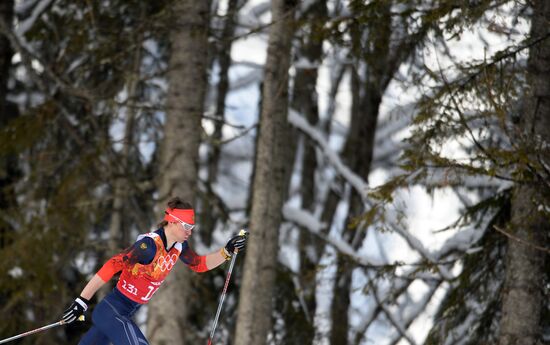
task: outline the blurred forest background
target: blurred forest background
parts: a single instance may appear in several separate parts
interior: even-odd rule
[[[252,232],[245,254],[239,256],[215,340],[215,344],[384,344],[550,344],[550,200],[550,2],[546,0],[210,0],[1,0],[0,15],[0,339],[54,322],[106,259],[132,243],[137,235],[155,228],[168,197],[178,195],[196,206],[198,226],[191,244],[200,255],[217,249],[243,226]],[[153,345],[173,345],[206,343],[225,275],[224,268],[198,275],[181,265],[136,319]],[[75,344],[90,325],[89,320],[24,338],[15,344]]]

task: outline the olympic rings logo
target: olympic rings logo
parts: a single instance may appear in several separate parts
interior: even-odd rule
[[[176,254],[168,254],[165,256],[160,256],[157,261],[157,267],[160,267],[161,271],[163,272],[171,270],[173,266],[174,266],[178,259],[178,255]]]

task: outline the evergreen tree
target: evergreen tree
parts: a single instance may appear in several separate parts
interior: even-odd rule
[[[505,307],[516,284],[505,282],[512,278],[515,283],[519,276],[513,271],[516,266],[523,272],[540,272],[532,277],[531,300],[520,303],[536,303],[544,310],[542,283],[548,279],[543,272],[546,242],[543,236],[536,240],[540,232],[534,224],[529,238],[519,230],[528,224],[525,219],[538,219],[533,224],[545,222],[544,208],[538,207],[539,216],[525,218],[521,212],[531,209],[530,202],[541,203],[546,193],[546,169],[543,162],[544,151],[538,143],[545,140],[545,123],[537,123],[538,135],[525,135],[525,125],[534,125],[532,115],[541,108],[525,105],[522,100],[531,101],[528,90],[533,88],[525,80],[532,80],[524,60],[526,52],[544,51],[547,36],[543,31],[538,35],[533,33],[537,26],[533,21],[532,34],[515,44],[508,46],[484,61],[471,61],[448,68],[427,71],[418,82],[426,85],[429,78],[435,87],[425,89],[425,95],[418,105],[418,114],[401,163],[402,172],[370,195],[384,201],[376,207],[378,212],[391,204],[397,190],[417,185],[425,186],[428,190],[452,188],[463,194],[474,194],[480,201],[466,205],[459,220],[450,224],[448,228],[458,231],[436,255],[423,254],[428,267],[451,286],[436,318],[434,326],[427,340],[428,344],[487,344],[543,341],[541,330],[534,326],[522,340],[512,331],[503,331],[506,319],[525,320],[515,312],[521,312],[521,308]],[[516,21],[531,10],[516,2],[510,7],[488,1],[463,9],[463,15],[446,22],[444,27],[450,34],[460,36],[465,29],[477,22],[493,28],[493,22],[499,15],[512,17]],[[519,260],[510,258],[518,246],[531,252],[529,262],[536,265],[530,268]],[[458,142],[468,158],[458,158],[450,155],[442,149],[451,142]],[[529,308],[533,324],[548,328],[548,321],[542,312]],[[533,185],[537,186],[537,197],[527,197],[530,201],[517,199]],[[456,265],[464,266],[456,280],[448,276],[448,270]],[[497,32],[504,35],[513,36],[504,28],[500,27]],[[479,248],[477,253],[468,253],[473,247]],[[379,212],[378,216],[384,217],[388,212]],[[513,297],[513,302],[518,303],[521,299]],[[530,64],[538,59],[530,57]],[[536,13],[545,13],[541,7]],[[533,247],[535,242],[539,249]]]

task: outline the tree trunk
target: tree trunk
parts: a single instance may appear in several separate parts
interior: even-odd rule
[[[323,37],[319,37],[320,26],[327,22],[327,11],[326,0],[318,0],[311,4],[305,13],[301,16],[301,20],[309,23],[307,30],[300,30],[306,33],[301,39],[301,44],[296,59],[306,58],[312,66],[297,68],[292,97],[292,107],[305,117],[311,125],[317,126],[319,121],[318,97],[316,89],[318,74],[318,66],[322,61],[322,53]],[[295,319],[292,327],[303,344],[310,344],[314,341],[315,331],[313,323],[316,307],[316,273],[323,246],[318,238],[305,229],[301,229],[298,234],[299,238],[298,242],[300,257],[299,292],[304,303],[304,317],[299,325]],[[315,144],[308,136],[300,135],[303,145],[303,157],[301,167],[302,171],[300,184],[301,208],[313,212],[315,205],[315,173],[317,166]],[[295,151],[297,145],[293,145]]]
[[[11,59],[13,54],[9,41],[5,36],[0,34],[0,120],[0,124],[5,125],[9,116],[6,112],[7,94],[7,87],[9,75],[9,71],[11,63]],[[7,25],[11,25],[13,18],[13,8],[14,4],[13,0],[5,0],[0,3],[0,17]]]
[[[8,124],[8,122],[17,116],[17,110],[15,106],[10,106],[7,99],[9,73],[13,51],[7,38],[0,34],[0,131]],[[19,174],[17,170],[17,156],[14,154],[9,154],[0,160],[0,210],[5,212],[10,208],[16,206],[16,198],[15,189],[13,185]],[[13,10],[14,4],[13,0],[0,1],[0,20],[4,21],[7,25],[11,25],[13,18]],[[8,241],[5,234],[13,230],[11,225],[0,218],[0,248],[4,247]]]
[[[353,69],[351,80],[352,86],[352,119],[348,136],[344,149],[344,156],[349,167],[367,182],[374,150],[374,142],[381,98],[380,90],[376,87],[376,83],[361,84],[361,79]],[[348,312],[350,301],[350,294],[353,266],[346,262],[343,256],[338,254],[337,258],[336,283],[334,298],[331,310],[332,320],[339,320],[333,323],[331,338],[331,345],[348,344]],[[364,210],[364,201],[357,191],[353,190],[350,197],[348,214],[343,229],[342,238],[356,250],[360,248],[366,235],[366,229],[359,225],[350,230],[350,224],[354,223],[355,218],[360,217]]]
[[[548,248],[548,217],[542,213],[541,205],[549,205],[548,192],[537,183],[530,185],[519,185],[515,188],[512,203],[512,222],[511,231],[514,238],[509,238],[506,262],[506,275],[502,305],[502,315],[499,341],[499,345],[510,345],[519,344],[526,345],[542,343],[542,332],[540,328],[541,314],[545,299],[543,281],[545,273],[544,267],[548,254],[526,243],[531,243]],[[528,66],[528,78],[531,89],[520,125],[527,144],[534,137],[540,144],[531,142],[532,146],[550,142],[550,69],[548,63],[550,59],[550,40],[546,39],[530,48]],[[533,16],[531,26],[531,37],[535,39],[546,36],[550,33],[550,3],[545,0],[534,0]],[[547,147],[542,156],[533,159],[541,159],[548,167],[550,156]]]
[[[374,150],[374,142],[379,113],[383,93],[396,70],[386,68],[392,58],[390,47],[390,39],[392,30],[390,8],[392,3],[388,2],[377,13],[376,19],[371,21],[370,25],[369,38],[372,48],[365,53],[361,48],[364,43],[364,28],[357,26],[352,27],[351,36],[353,53],[358,62],[351,70],[351,83],[352,97],[351,122],[347,140],[343,149],[344,158],[349,168],[366,181],[368,181]],[[336,283],[333,302],[331,306],[332,326],[330,341],[331,345],[348,344],[349,327],[348,312],[350,305],[350,297],[354,265],[347,262],[341,254],[337,254],[337,267],[335,275]],[[343,228],[342,238],[356,250],[360,248],[366,236],[366,229],[361,223],[357,224],[356,220],[365,211],[363,198],[353,189],[350,195],[348,213]],[[359,74],[362,69],[364,75]]]
[[[271,328],[273,287],[274,288],[277,263],[278,234],[282,218],[281,209],[287,194],[287,175],[290,169],[288,146],[290,127],[287,121],[288,103],[288,71],[290,64],[291,47],[295,1],[273,0],[272,5],[272,19],[268,47],[268,55],[265,67],[265,77],[262,108],[253,186],[254,190],[252,204],[250,224],[251,233],[250,242],[247,248],[241,293],[236,330],[236,345],[266,344],[268,334]]]
[[[129,198],[128,191],[128,176],[132,176],[132,172],[129,171],[131,154],[134,146],[134,136],[136,112],[135,101],[137,97],[137,88],[141,63],[141,37],[138,35],[135,43],[137,48],[135,54],[131,72],[129,74],[127,84],[128,97],[127,101],[125,131],[120,155],[116,156],[117,161],[113,166],[116,172],[114,177],[112,210],[109,228],[109,251],[106,256],[109,257],[119,252],[130,243],[129,232],[129,224],[124,222],[123,211],[124,206]],[[99,300],[106,296],[115,285],[115,281],[111,280],[106,286],[99,290],[97,295]]]
[[[204,196],[202,206],[201,223],[204,231],[201,231],[201,237],[206,246],[210,246],[212,239],[212,235],[219,213],[215,208],[215,201],[216,197],[213,192],[213,185],[217,182],[219,160],[221,151],[222,132],[225,119],[225,105],[226,97],[229,91],[229,76],[228,74],[231,63],[231,50],[235,28],[239,2],[239,0],[229,0],[227,13],[218,49],[219,81],[217,86],[214,131],[211,137],[210,150],[208,157],[208,172],[207,189]]]
[[[206,74],[207,54],[208,24],[210,1],[179,0],[175,3],[170,20],[172,29],[170,39],[172,48],[169,64],[169,85],[163,147],[161,153],[159,175],[160,180],[158,214],[161,215],[167,200],[172,196],[178,196],[191,203],[195,202],[197,186],[198,151],[200,143],[201,125],[207,81]],[[193,292],[191,281],[193,273],[182,265],[178,265],[167,278],[162,289],[149,304],[147,328],[150,344],[169,345],[196,344],[197,334],[188,322],[189,311],[193,305],[199,302]]]

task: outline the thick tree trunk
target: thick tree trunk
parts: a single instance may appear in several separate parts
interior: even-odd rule
[[[288,103],[288,70],[290,65],[291,43],[293,32],[293,21],[295,1],[273,0],[272,5],[273,24],[271,28],[268,46],[268,55],[265,67],[265,79],[263,93],[263,100],[253,186],[254,191],[253,195],[250,224],[251,234],[246,257],[236,330],[236,345],[266,344],[272,322],[272,301],[277,262],[279,228],[282,220],[281,209],[287,193],[287,176],[290,168],[288,146],[290,128],[287,121]]]
[[[508,241],[508,248],[506,262],[506,277],[503,295],[499,345],[512,345],[519,344],[526,345],[542,343],[542,333],[540,327],[541,310],[545,300],[543,281],[545,273],[544,267],[548,254],[527,244],[532,243],[542,247],[548,247],[548,218],[541,211],[543,205],[548,205],[548,191],[538,185],[516,186],[512,201],[512,227],[513,236]],[[531,88],[521,123],[523,135],[528,139],[536,138],[539,143],[550,141],[550,68],[548,62],[550,58],[550,39],[545,39],[531,48],[528,66],[528,78]],[[535,39],[546,36],[550,33],[550,2],[543,0],[534,0],[531,37]],[[547,147],[541,158],[548,167],[550,156]]]
[[[210,1],[179,0],[175,2],[170,20],[172,31],[170,36],[172,51],[169,63],[169,86],[164,136],[159,171],[160,178],[158,214],[161,215],[167,200],[172,196],[178,196],[191,203],[195,202],[197,183],[198,151],[200,143],[201,124],[207,80],[206,76],[208,27]],[[188,322],[189,311],[193,304],[199,302],[193,292],[191,281],[193,273],[182,265],[178,265],[168,277],[161,290],[150,303],[147,326],[148,338],[151,344],[168,345],[196,344],[197,338],[196,333]]]

